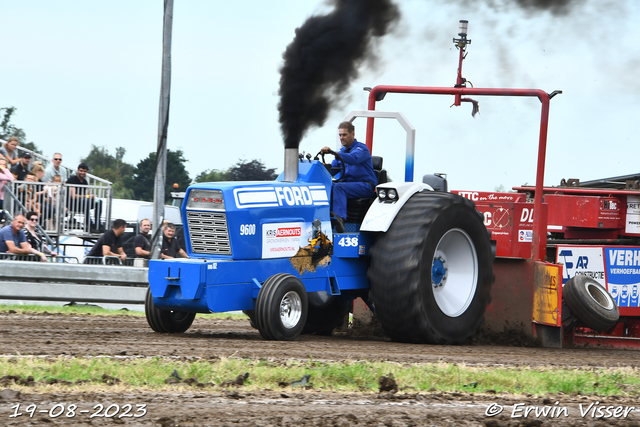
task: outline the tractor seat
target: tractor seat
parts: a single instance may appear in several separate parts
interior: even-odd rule
[[[351,198],[347,199],[347,214],[346,223],[362,223],[363,220],[369,208],[375,199],[375,197],[370,198]],[[383,169],[383,158],[379,156],[372,156],[372,161],[374,172],[378,181],[378,184],[382,184],[387,182],[387,171]]]

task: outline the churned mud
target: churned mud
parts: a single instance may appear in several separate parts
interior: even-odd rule
[[[192,389],[170,392],[79,393],[70,385],[68,392],[49,394],[19,391],[6,384],[0,386],[0,425],[14,426],[37,425],[92,426],[111,425],[172,426],[519,426],[597,426],[601,425],[640,426],[640,412],[629,407],[640,407],[640,399],[627,397],[602,398],[576,395],[520,396],[487,393],[397,392],[391,387],[381,393],[342,394],[311,389],[279,389],[248,392],[241,387]],[[156,334],[148,327],[143,317],[120,316],[112,317],[0,313],[0,354],[7,356],[29,355],[108,356],[157,356],[271,358],[277,360],[308,359],[332,361],[349,360],[375,360],[408,363],[446,362],[490,366],[610,367],[640,367],[640,351],[597,349],[552,349],[472,344],[461,346],[434,346],[394,343],[381,336],[341,335],[331,337],[304,335],[294,342],[264,341],[247,320],[197,318],[190,330],[183,334]],[[596,409],[604,405],[627,412],[626,416],[597,417]],[[522,417],[526,408],[547,411],[547,415]],[[32,419],[23,411],[30,405],[36,405],[37,411]],[[66,416],[70,403],[77,406],[73,416]],[[11,417],[17,404],[24,415]],[[63,406],[67,412],[54,417]],[[91,418],[100,408],[103,404],[103,410]]]

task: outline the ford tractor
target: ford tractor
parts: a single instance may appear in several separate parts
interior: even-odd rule
[[[352,112],[344,120],[351,121],[364,116],[367,120],[367,145],[373,154],[373,123],[375,119],[396,119],[406,131],[405,178],[403,182],[388,182],[381,157],[373,156],[373,166],[378,178],[376,197],[369,199],[348,199],[345,231],[338,233],[332,228],[331,213],[332,182],[345,172],[333,170],[325,158],[300,155],[297,148],[285,148],[283,173],[273,182],[219,182],[194,184],[187,189],[182,207],[188,259],[151,260],[149,264],[149,288],[145,305],[147,321],[153,330],[163,333],[178,333],[188,330],[197,313],[244,311],[266,340],[293,340],[303,333],[329,334],[342,323],[354,300],[359,296],[375,314],[387,335],[395,341],[440,344],[461,343],[473,336],[484,319],[493,280],[493,249],[483,216],[468,198],[446,191],[446,181],[437,175],[422,182],[413,182],[415,130],[402,113],[375,111],[375,101],[383,98],[386,92],[401,91],[395,87],[377,87],[370,90],[370,110]],[[428,93],[453,95],[457,106],[469,99],[461,97],[468,93],[522,95],[513,90],[475,89],[466,87],[459,70],[457,84],[452,88],[426,88]],[[528,91],[526,96],[544,95],[548,106],[549,95],[541,91]],[[458,42],[461,68],[465,43]]]
[[[488,232],[472,201],[459,195],[434,190],[429,184],[411,182],[387,182],[381,157],[372,157],[379,181],[376,198],[368,199],[349,199],[345,233],[336,233],[332,228],[330,208],[333,175],[327,162],[298,154],[297,149],[285,149],[285,171],[274,182],[228,182],[198,183],[188,188],[182,207],[188,259],[151,260],[149,264],[149,288],[145,306],[148,323],[158,333],[186,332],[197,313],[244,311],[264,338],[270,340],[293,340],[302,333],[329,334],[344,321],[354,299],[360,297],[374,309],[386,333],[396,341],[423,343],[460,343],[472,336],[483,320],[486,307],[490,300],[493,256]],[[371,111],[353,112],[348,119],[359,117],[396,117],[407,129],[407,173],[412,175],[414,132],[402,114]]]

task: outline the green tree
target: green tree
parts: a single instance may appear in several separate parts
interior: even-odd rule
[[[229,170],[223,170],[209,169],[211,170],[206,170],[197,175],[193,182],[212,182],[225,181],[229,181]]]
[[[138,163],[134,169],[132,176],[125,180],[127,187],[133,191],[134,198],[138,200],[153,201],[154,193],[154,184],[156,168],[156,152],[151,152],[149,156]],[[167,152],[166,182],[165,189],[165,200],[169,200],[171,191],[174,191],[174,184],[178,184],[178,188],[185,189],[189,186],[191,180],[185,166],[186,160],[181,149],[174,151],[170,149]]]
[[[90,168],[89,172],[98,177],[112,182],[113,198],[120,198],[129,199],[133,198],[134,193],[125,183],[125,177],[130,177],[134,172],[134,166],[122,160],[126,152],[126,148],[120,147],[116,148],[116,152],[113,156],[106,147],[98,147],[93,144],[91,150],[87,156],[80,160],[87,164]]]
[[[42,152],[35,143],[26,141],[26,135],[23,129],[17,127],[10,123],[11,118],[17,109],[14,107],[10,107],[6,108],[0,108],[0,115],[2,118],[0,121],[0,139],[7,141],[12,136],[18,137],[19,146],[40,154],[42,154]]]
[[[259,160],[246,161],[241,159],[233,166],[228,171],[228,179],[231,181],[271,181],[276,179],[278,175],[275,171],[275,168],[267,169],[261,161]]]

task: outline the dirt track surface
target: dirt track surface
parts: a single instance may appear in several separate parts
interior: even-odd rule
[[[575,396],[532,396],[486,395],[466,393],[370,394],[347,395],[310,390],[292,393],[271,390],[249,393],[241,390],[224,391],[218,390],[210,392],[142,393],[120,394],[13,394],[9,389],[0,393],[0,425],[79,425],[218,426],[422,426],[438,425],[480,426],[595,425],[640,426],[640,410],[630,412],[626,417],[597,419],[588,414],[582,418],[580,410],[597,401],[597,397]],[[264,341],[246,320],[196,319],[188,333],[173,335],[153,333],[143,317],[119,317],[0,314],[0,354],[5,355],[62,355],[77,356],[106,355],[122,357],[130,356],[227,357],[284,359],[345,360],[374,360],[410,363],[445,362],[492,366],[506,365],[511,366],[603,367],[640,366],[640,353],[636,351],[600,349],[552,349],[494,346],[431,346],[394,343],[379,337],[334,336],[330,337],[303,336],[294,342]],[[54,418],[44,412],[30,419],[25,416],[9,418],[16,403],[23,405],[37,404],[39,408],[50,409],[58,403],[75,404],[81,409],[91,410],[94,405],[131,404],[147,405],[145,415],[138,418],[90,418],[90,413],[79,414],[71,418],[61,417]],[[511,418],[514,404],[566,407],[569,417],[545,417]],[[640,407],[640,399],[608,398],[604,405]],[[490,418],[484,412],[504,407],[502,414]]]

